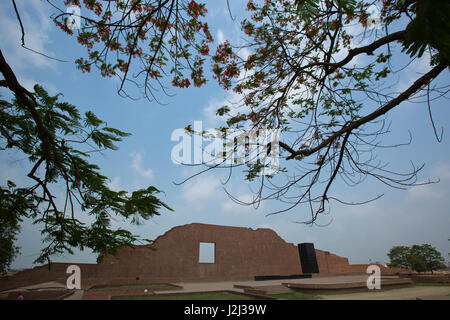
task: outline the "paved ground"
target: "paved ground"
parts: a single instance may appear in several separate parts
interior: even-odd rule
[[[61,283],[53,281],[49,282],[47,282],[34,285],[26,286],[4,291],[1,293],[17,292],[29,290],[34,290],[41,289],[45,290],[46,289],[66,289],[65,285]]]
[[[282,282],[297,283],[311,283],[324,284],[335,283],[358,282],[366,281],[368,275],[355,275],[351,276],[318,277],[307,279],[274,280],[258,281],[234,281],[212,282],[191,282],[173,283],[184,288],[181,290],[165,290],[161,293],[181,293],[212,291],[234,290],[243,293],[243,289],[239,289],[234,287],[236,285],[256,288],[261,287],[280,286]],[[416,299],[417,297],[438,296],[445,297],[450,295],[450,286],[439,287],[427,286],[416,286],[414,287],[387,289],[380,291],[363,292],[339,294],[332,294],[320,295],[323,299],[340,300],[364,300],[381,299],[385,300]],[[27,289],[37,289],[64,288],[63,284],[56,282],[48,282],[40,284],[16,289],[10,291],[15,291]],[[68,300],[76,300],[83,299],[84,290],[76,290],[74,294],[66,298]]]
[[[71,295],[63,299],[66,300],[82,300],[84,292],[84,290],[75,290],[75,292]]]
[[[319,277],[307,279],[278,280],[256,281],[241,281],[201,283],[175,283],[184,288],[183,292],[209,291],[224,290],[233,290],[242,292],[244,290],[234,288],[234,285],[250,286],[253,287],[278,285],[283,282],[296,283],[318,283],[323,284],[353,282],[362,282],[367,280],[367,275],[354,275],[350,276]],[[380,291],[376,291],[340,294],[318,295],[322,298],[328,300],[391,300],[414,299],[418,297],[435,296],[446,296],[450,295],[450,286],[439,287],[425,286],[403,288],[387,289]],[[163,293],[175,293],[180,291],[165,291]]]
[[[354,293],[344,294],[322,295],[320,297],[327,300],[401,300],[414,299],[414,300],[418,297],[422,297],[433,296],[437,298],[436,296],[446,296],[450,295],[450,286],[444,287],[420,286],[415,287],[402,288],[394,289],[390,289],[376,292],[376,290],[369,292]]]
[[[184,283],[173,283],[184,288],[183,292],[207,291],[228,290],[239,290],[233,287],[236,285],[254,287],[259,287],[281,285],[281,283],[289,282],[290,283],[317,283],[324,284],[335,283],[358,282],[365,282],[367,279],[367,275],[353,275],[349,276],[320,277],[305,279],[274,280],[254,281],[239,281],[217,282]],[[178,291],[164,291],[165,293],[174,292],[180,292]]]
[[[235,285],[254,287],[278,286],[282,283],[288,281],[291,283],[331,283],[354,282],[366,281],[367,276],[363,275],[358,275],[354,276],[321,277],[306,279],[273,280],[257,281],[234,281],[212,282],[186,282],[172,283],[184,288],[181,290],[165,290],[161,293],[167,294],[172,293],[185,293],[196,292],[215,291],[232,290],[240,292],[243,292],[243,289],[235,288]],[[78,297],[82,296],[82,293],[78,293]],[[74,297],[70,299],[76,299]]]

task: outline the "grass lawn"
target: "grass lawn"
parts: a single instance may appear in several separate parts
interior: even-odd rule
[[[154,284],[146,284],[126,285],[108,286],[102,287],[98,287],[94,289],[98,290],[105,290],[126,289],[173,289],[178,288],[170,284],[162,283],[158,283]]]
[[[256,300],[256,298],[244,295],[227,292],[204,292],[200,293],[196,293],[176,294],[161,294],[142,296],[124,296],[112,297],[112,300]]]
[[[316,300],[321,298],[315,295],[303,293],[295,291],[292,292],[284,293],[273,294],[269,294],[269,296],[281,299],[294,300]]]

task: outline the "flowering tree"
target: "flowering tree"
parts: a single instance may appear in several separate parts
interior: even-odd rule
[[[404,0],[365,1],[345,0],[273,0],[257,1],[251,0],[247,2],[248,17],[242,21],[241,28],[246,37],[245,45],[236,46],[227,41],[219,45],[213,59],[214,76],[222,87],[233,92],[241,98],[233,105],[220,106],[216,112],[226,120],[227,126],[220,129],[243,128],[248,130],[273,129],[281,133],[279,144],[284,160],[280,175],[256,177],[264,167],[259,163],[224,165],[222,167],[248,166],[246,179],[259,183],[253,201],[245,203],[234,198],[240,204],[253,205],[265,200],[276,199],[286,205],[274,213],[283,212],[305,203],[312,216],[305,223],[314,223],[318,214],[325,211],[330,200],[348,203],[331,195],[333,183],[339,178],[353,186],[369,176],[393,187],[402,188],[416,184],[417,174],[424,166],[413,166],[410,172],[394,172],[377,159],[376,150],[387,146],[381,144],[381,138],[390,131],[385,121],[391,111],[409,100],[422,98],[421,103],[429,109],[431,118],[430,101],[445,96],[449,86],[436,87],[434,80],[450,66],[449,23],[450,5],[448,1]],[[391,61],[405,58],[405,65],[417,59],[426,61],[429,67],[427,72],[419,76],[406,89],[395,90],[395,75],[398,71]],[[370,12],[375,5],[379,14],[373,18]],[[435,128],[436,137],[439,141],[442,137]],[[244,51],[249,53],[245,57],[237,54]],[[205,169],[221,167],[216,164]]]
[[[207,23],[202,20],[207,12],[205,5],[192,0],[116,0],[112,1],[92,0],[64,0],[64,6],[59,6],[53,1],[47,0],[58,12],[52,17],[55,24],[68,34],[77,38],[78,42],[87,49],[87,54],[75,61],[78,69],[84,72],[91,72],[93,67],[97,68],[104,77],[119,76],[121,83],[118,91],[120,95],[128,96],[129,85],[137,86],[145,98],[157,99],[155,92],[167,89],[167,82],[176,87],[187,88],[192,84],[198,88],[206,82],[203,66],[206,57],[209,53],[209,45],[213,40]],[[66,11],[68,6],[76,6],[81,13],[78,17]],[[78,20],[80,25],[75,25]]]

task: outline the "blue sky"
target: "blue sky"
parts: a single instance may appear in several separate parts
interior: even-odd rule
[[[285,240],[292,243],[313,242],[316,248],[329,251],[349,258],[351,263],[367,263],[371,261],[388,262],[386,254],[392,246],[429,243],[437,248],[448,261],[450,231],[450,127],[448,121],[450,113],[448,100],[442,99],[432,102],[433,116],[439,128],[444,127],[444,139],[440,144],[435,140],[425,103],[405,103],[391,113],[388,119],[392,121],[391,132],[383,142],[387,144],[408,141],[410,131],[413,138],[412,144],[401,148],[381,150],[379,156],[390,163],[394,169],[407,170],[411,161],[417,164],[426,163],[425,168],[419,177],[420,181],[439,178],[441,183],[411,188],[405,191],[395,190],[371,179],[353,188],[337,182],[332,191],[347,201],[362,201],[380,194],[385,195],[377,201],[361,206],[333,205],[331,213],[320,218],[318,222],[325,224],[333,219],[327,227],[309,226],[293,222],[308,219],[308,207],[299,207],[287,213],[266,217],[267,213],[281,208],[278,202],[265,203],[257,210],[235,204],[225,194],[221,182],[227,175],[227,171],[211,171],[179,186],[173,184],[195,173],[197,169],[171,163],[171,150],[177,144],[169,138],[176,128],[183,128],[197,120],[202,120],[205,128],[213,127],[218,121],[214,116],[215,110],[228,100],[237,97],[222,89],[212,80],[202,87],[179,90],[172,89],[173,97],[161,96],[166,106],[144,100],[134,101],[117,96],[118,80],[101,78],[100,73],[83,74],[75,68],[74,60],[85,53],[74,39],[62,33],[49,18],[53,12],[45,1],[33,0],[16,1],[21,12],[26,32],[26,42],[29,47],[69,62],[58,62],[32,53],[20,47],[20,30],[10,2],[2,1],[0,5],[0,42],[3,53],[23,85],[31,89],[34,83],[39,83],[52,94],[63,93],[62,99],[79,107],[81,111],[92,110],[110,126],[132,133],[125,141],[119,144],[120,150],[94,156],[93,161],[99,164],[104,174],[111,178],[110,187],[132,191],[152,184],[165,192],[160,196],[175,212],[166,211],[140,226],[130,226],[130,230],[152,240],[175,226],[195,222],[256,228],[272,228]],[[234,44],[240,41],[238,21],[245,15],[241,1],[229,1],[235,21],[230,18],[226,1],[207,1],[209,24],[216,43],[228,39]],[[42,245],[38,227],[25,220],[18,243],[22,253],[13,263],[12,268],[30,268]],[[3,182],[7,179],[26,184],[25,174],[28,164],[18,153],[0,154],[0,176]],[[410,84],[420,72],[426,72],[428,67],[425,59],[413,62],[393,83],[399,89]],[[236,174],[225,188],[244,201],[251,199],[250,185]],[[95,262],[96,256],[88,252],[77,252],[74,256],[54,257],[54,261]],[[436,83],[446,85],[450,82],[449,74],[446,70]],[[113,225],[127,227],[127,221],[116,220]],[[406,62],[400,54],[397,60],[399,67]]]

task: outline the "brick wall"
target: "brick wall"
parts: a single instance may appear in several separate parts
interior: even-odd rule
[[[324,251],[316,249],[316,256],[318,264],[319,269],[319,273],[324,275],[327,274],[341,274],[349,272],[349,265],[348,258],[341,257],[331,253]]]
[[[70,275],[66,273],[67,267],[75,263],[51,263],[50,266],[48,264],[24,270],[13,275],[0,278],[0,291],[2,291],[24,286],[28,286],[45,282],[54,281],[65,284],[67,279]],[[98,273],[98,269],[96,264],[92,264],[76,263],[80,267],[82,278],[82,287],[84,279],[93,279],[97,277]]]
[[[145,279],[171,279],[175,281],[205,281],[251,279],[256,275],[280,275],[301,274],[301,269],[297,246],[287,243],[272,230],[268,229],[261,229],[255,230],[237,227],[229,227],[201,224],[191,224],[174,228],[155,240],[155,251],[151,251],[148,247],[124,248],[120,250],[118,256],[105,256],[100,266],[113,277],[118,277],[128,274],[133,278],[138,277]],[[199,242],[206,242],[215,243],[215,263],[199,263]]]
[[[263,228],[255,230],[249,228],[222,226],[194,223],[173,228],[156,239],[151,246],[140,246],[119,248],[117,256],[106,255],[100,264],[77,264],[81,269],[81,279],[82,289],[97,285],[106,285],[139,284],[163,282],[199,281],[241,280],[247,280],[252,279],[256,276],[273,275],[290,275],[302,273],[298,249],[296,245],[286,242],[272,230]],[[11,277],[0,278],[0,291],[49,281],[59,281],[64,284],[69,276],[66,272],[67,267],[73,263],[52,263],[49,270],[47,265],[23,271]],[[316,249],[316,254],[320,276],[339,274],[365,274],[368,265],[350,265],[347,258],[335,255],[328,252]],[[215,263],[199,263],[199,242],[206,242],[215,243]],[[396,273],[389,269],[382,267],[382,274]]]
[[[414,282],[434,283],[450,283],[450,274],[439,274],[429,275],[415,274],[414,274],[406,276],[409,277]]]
[[[320,272],[319,276],[336,275],[366,274],[367,269],[370,264],[349,264],[348,258],[338,256],[325,251],[319,250],[316,249],[316,256]],[[409,272],[409,270],[401,268],[388,268],[378,264],[376,264],[380,267],[382,275],[394,275],[400,273]]]

